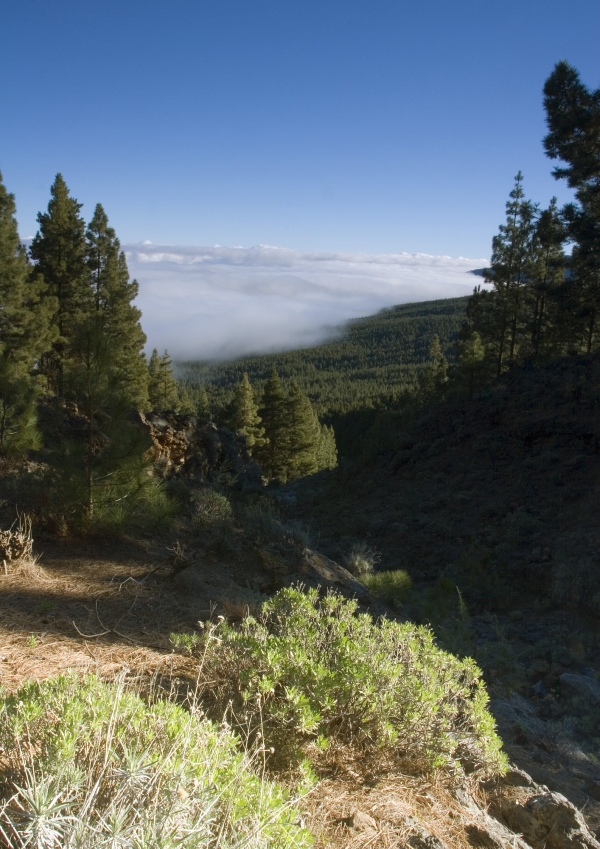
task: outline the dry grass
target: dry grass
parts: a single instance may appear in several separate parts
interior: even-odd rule
[[[168,637],[169,633],[194,628],[199,605],[190,605],[168,582],[157,584],[145,577],[157,567],[157,562],[124,547],[92,557],[87,546],[51,544],[49,554],[37,559],[22,559],[6,575],[0,574],[0,683],[8,690],[15,690],[28,680],[41,680],[69,669],[96,673],[108,680],[125,668],[131,676],[171,676],[189,678],[196,674],[189,659],[173,653]]]
[[[7,575],[22,563],[27,563],[33,559],[33,543],[31,519],[25,514],[21,514],[10,529],[0,531],[0,559],[2,563],[4,574]]]
[[[391,775],[372,786],[357,774],[351,775],[347,773],[339,777],[321,780],[317,792],[310,795],[303,803],[307,826],[318,836],[317,849],[394,849],[405,844],[410,835],[423,831],[437,838],[451,849],[472,849],[467,836],[466,827],[472,823],[469,816],[456,800],[441,778],[429,780],[400,774]]]
[[[238,598],[232,598],[220,597],[220,603],[224,617],[231,624],[242,622],[248,616],[258,617],[260,613],[260,605],[251,603],[246,600]]]

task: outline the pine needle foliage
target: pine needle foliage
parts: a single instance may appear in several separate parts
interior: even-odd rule
[[[36,362],[51,342],[50,314],[56,307],[56,302],[51,299],[42,304],[41,299],[47,295],[44,282],[39,275],[35,275],[24,248],[20,242],[15,214],[16,208],[14,196],[7,192],[0,174],[0,351],[7,356],[11,363],[19,367],[20,373],[29,373],[33,371]]]
[[[148,366],[149,376],[148,391],[150,408],[155,412],[178,411],[179,407],[179,385],[174,375],[172,361],[166,349],[161,357],[154,348]]]
[[[36,398],[38,381],[34,372],[42,353],[50,343],[52,334],[47,305],[40,301],[45,288],[40,276],[34,276],[25,251],[19,240],[15,214],[16,210],[14,196],[6,191],[0,174],[0,455],[17,457],[25,450],[39,447],[39,436],[36,425]]]
[[[265,384],[260,412],[265,434],[265,443],[257,454],[267,476],[285,481],[287,477],[287,454],[288,450],[286,396],[277,369],[273,367],[269,378]]]
[[[45,285],[45,297],[53,298],[49,305],[54,308],[51,322],[57,336],[50,350],[46,352],[42,360],[42,369],[53,391],[64,398],[64,379],[68,358],[68,344],[82,314],[88,312],[91,306],[91,290],[88,285],[86,258],[85,223],[80,214],[81,204],[71,197],[67,186],[61,174],[57,174],[52,187],[47,212],[38,214],[39,230],[32,242],[30,250],[37,274],[41,275]]]
[[[258,406],[255,399],[254,392],[247,373],[244,373],[242,379],[235,389],[235,393],[227,423],[231,428],[245,437],[248,450],[252,453],[254,449],[259,449],[266,444],[265,431],[261,424],[262,420],[258,412]]]
[[[108,226],[108,218],[102,206],[98,204],[86,232],[87,264],[90,277],[89,284],[92,291],[92,307],[90,311],[96,326],[101,326],[103,333],[110,345],[111,353],[111,380],[123,397],[128,399],[132,407],[139,410],[146,410],[148,405],[148,385],[149,377],[146,360],[143,350],[146,340],[140,324],[141,311],[132,304],[140,289],[136,280],[130,281],[125,255],[121,250],[113,228]]]

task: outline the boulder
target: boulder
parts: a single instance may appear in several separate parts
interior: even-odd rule
[[[244,437],[226,428],[218,428],[212,423],[205,423],[194,416],[166,412],[162,414],[140,414],[140,423],[149,435],[152,444],[148,455],[166,478],[176,474],[200,483],[207,481],[226,471],[241,489],[261,488],[263,484],[261,468],[249,455]]]
[[[454,789],[453,794],[470,820],[465,829],[469,843],[478,849],[531,849],[519,834],[515,834],[507,825],[488,813],[480,807],[465,787],[458,786]]]
[[[563,673],[559,679],[563,694],[571,696],[578,696],[583,698],[588,702],[600,704],[600,681],[594,678],[583,675],[572,673]]]
[[[537,794],[529,798],[524,805],[511,800],[503,800],[500,804],[500,812],[503,820],[512,831],[522,835],[523,839],[534,849],[589,849],[600,849],[600,844],[590,832],[580,811],[561,794],[547,791]]]
[[[361,583],[346,569],[319,552],[306,549],[300,568],[303,577],[315,580],[322,586],[345,590],[360,600],[369,598],[369,590]]]

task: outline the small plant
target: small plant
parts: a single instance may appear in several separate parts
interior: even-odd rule
[[[368,588],[374,596],[396,608],[401,608],[409,593],[412,586],[412,582],[407,572],[403,570],[393,570],[361,575],[361,580]]]
[[[193,502],[192,519],[194,526],[198,529],[204,531],[221,528],[230,523],[233,515],[231,505],[227,497],[209,488],[205,488],[194,493],[192,497]]]
[[[263,759],[262,752],[239,751],[238,742],[226,725],[216,726],[204,717],[193,703],[187,711],[170,701],[158,700],[147,703],[126,688],[123,680],[109,686],[93,675],[80,678],[73,674],[29,684],[12,696],[0,698],[0,745],[2,749],[2,779],[0,786],[0,844],[18,849],[56,849],[79,846],[94,849],[102,847],[162,847],[253,849],[274,846],[283,849],[305,849],[312,844],[310,835],[300,824],[296,804],[285,789],[259,775]]]
[[[30,649],[32,649],[36,648],[37,644],[37,639],[35,635],[31,634],[28,639],[27,644]]]
[[[170,633],[170,641],[175,649],[186,652],[191,655],[198,646],[200,642],[200,636],[195,633],[190,634],[182,633],[181,634],[175,633]]]
[[[259,618],[247,617],[238,629],[223,622],[207,634],[206,662],[211,679],[217,681],[222,703],[233,703],[234,715],[253,732],[261,732],[267,748],[273,746],[278,757],[298,762],[307,754],[317,759],[327,757],[330,742],[359,751],[377,751],[400,759],[407,758],[427,769],[456,764],[459,751],[469,751],[469,758],[486,771],[501,771],[506,763],[492,718],[486,707],[488,699],[479,670],[471,659],[460,660],[436,647],[430,629],[388,620],[374,622],[368,614],[357,614],[357,603],[332,594],[320,599],[317,590],[284,589],[264,604]]]
[[[366,576],[373,574],[375,565],[379,562],[380,556],[375,550],[371,548],[364,542],[360,542],[353,545],[349,554],[345,560],[346,568],[354,575],[362,580]]]

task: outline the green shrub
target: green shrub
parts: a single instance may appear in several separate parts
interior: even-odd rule
[[[187,633],[170,633],[170,641],[175,649],[191,655],[200,642],[200,636],[196,633],[189,634]]]
[[[468,752],[469,761],[488,771],[501,770],[506,763],[492,718],[486,707],[488,699],[478,669],[472,659],[460,660],[436,647],[429,629],[385,620],[374,622],[369,615],[356,613],[357,604],[332,594],[320,599],[316,590],[284,589],[264,604],[259,620],[248,616],[238,629],[224,623],[208,634],[205,646],[209,675],[220,683],[222,701],[233,700],[234,714],[252,730],[259,729],[267,747],[273,746],[281,757],[317,756],[333,742],[338,746],[384,751],[395,757],[407,758],[426,769],[455,764],[459,751]]]
[[[407,572],[403,570],[393,570],[361,575],[361,580],[369,589],[374,596],[395,607],[400,608],[405,600],[412,586],[412,582]]]
[[[276,545],[286,549],[301,551],[308,547],[310,543],[308,532],[301,522],[284,518],[278,505],[274,504],[271,499],[262,499],[256,503],[245,504],[239,515],[242,525],[247,536],[258,546]]]
[[[311,836],[297,824],[298,813],[286,790],[254,773],[263,756],[238,752],[237,740],[225,726],[216,727],[192,707],[188,712],[173,702],[158,700],[149,704],[120,684],[107,685],[94,676],[79,678],[73,674],[27,685],[15,695],[0,699],[0,742],[2,753],[0,780],[0,833],[8,846],[48,849],[55,847],[131,847],[137,849],[165,849],[177,846],[198,849],[258,849],[267,846],[308,848]]]
[[[193,524],[199,529],[204,531],[218,529],[230,523],[233,515],[232,507],[227,497],[211,489],[207,488],[195,492],[192,497],[194,504],[192,515]]]

